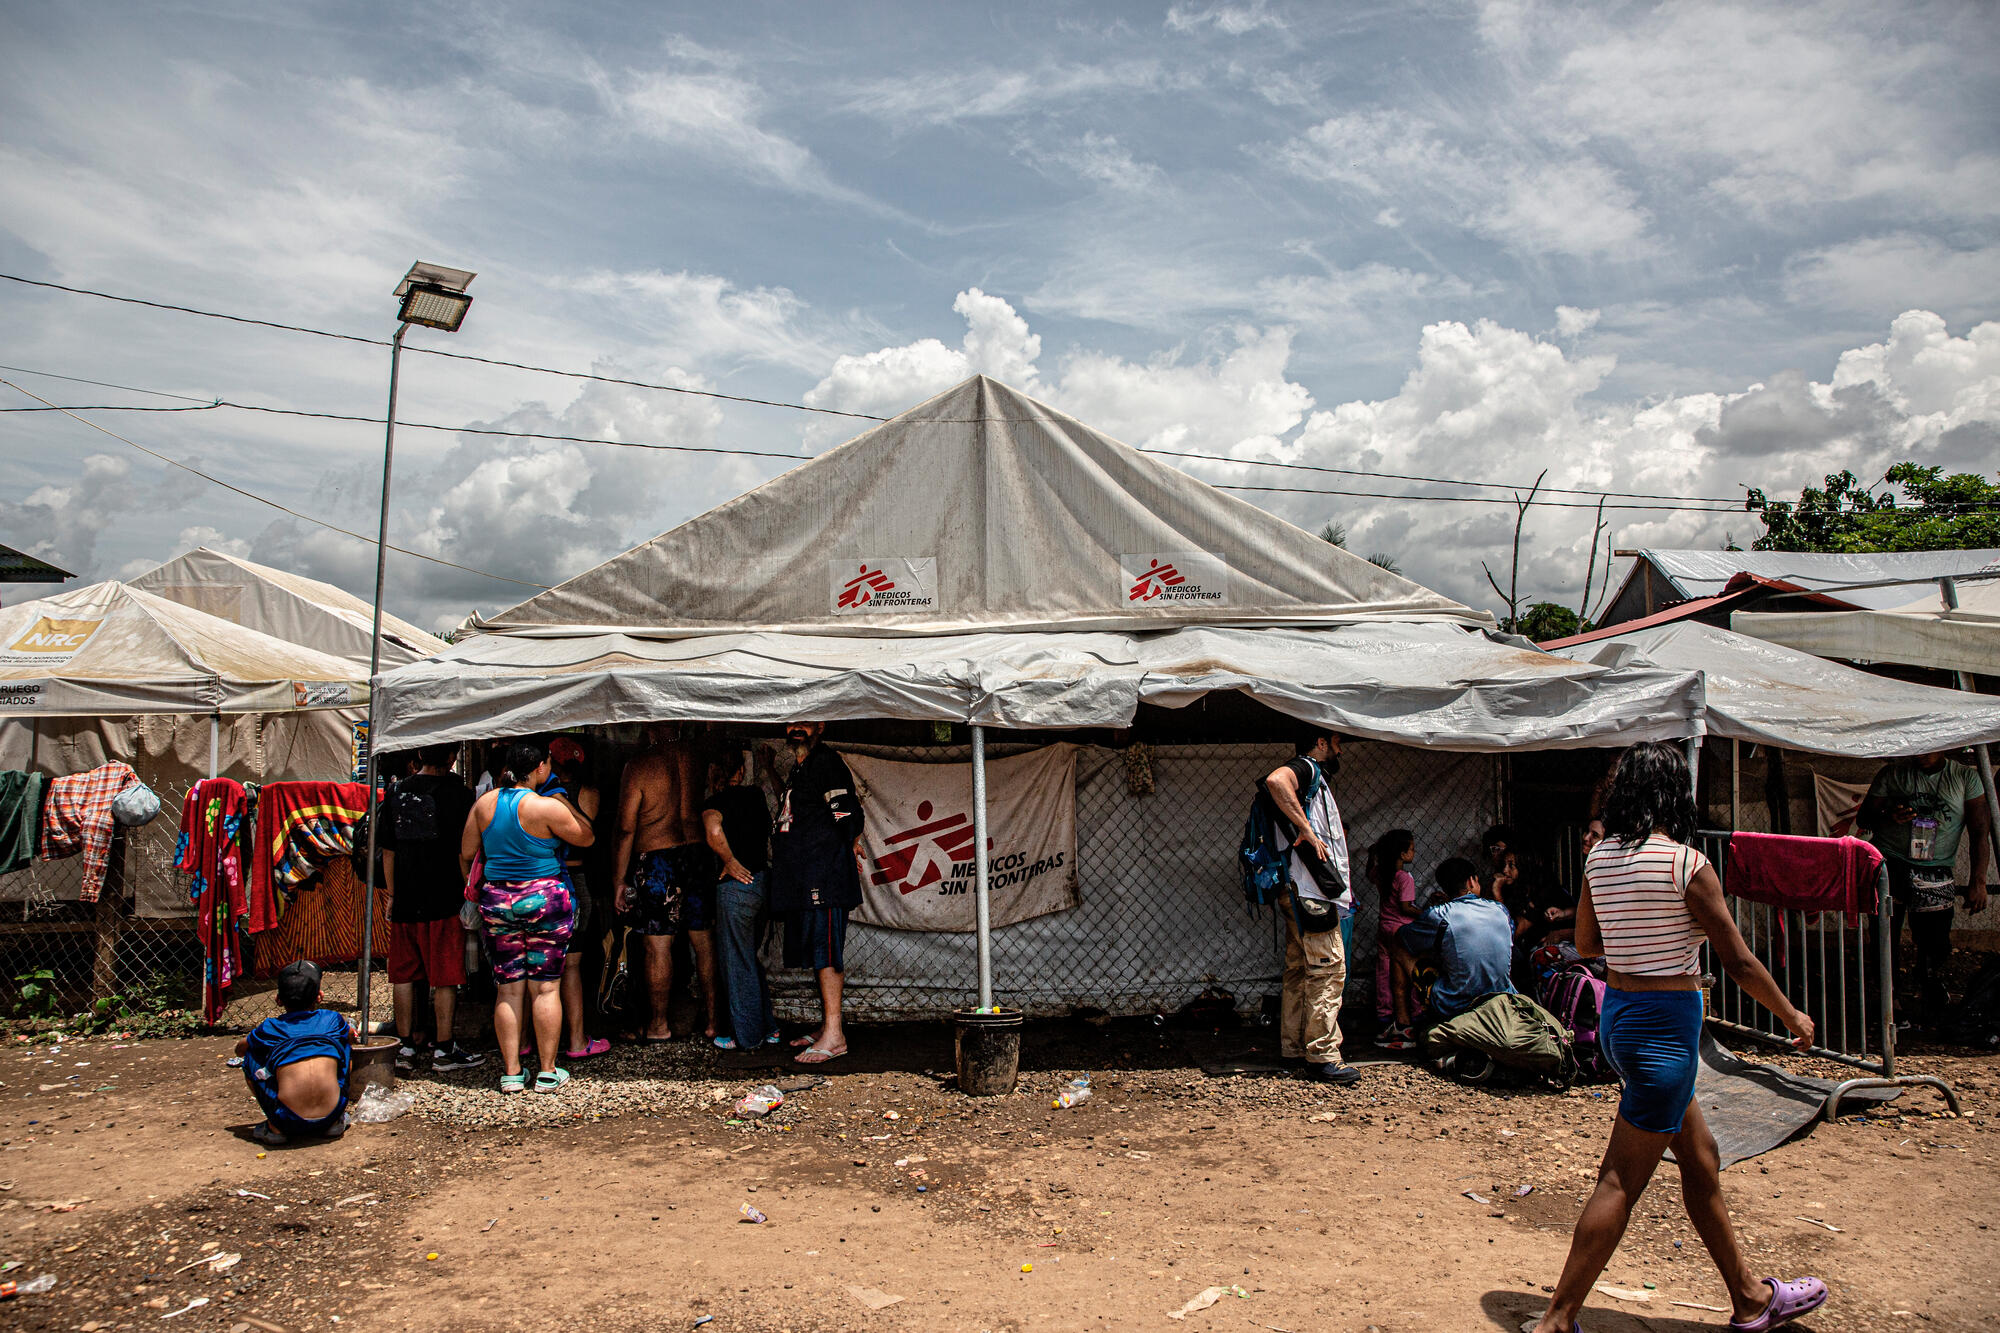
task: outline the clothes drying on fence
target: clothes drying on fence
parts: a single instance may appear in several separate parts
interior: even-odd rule
[[[1884,859],[1880,851],[1864,840],[1851,837],[1819,838],[1738,832],[1731,836],[1726,861],[1726,885],[1729,895],[1782,908],[1809,912],[1838,911],[1853,919],[1859,913],[1875,911],[1879,869]]]
[[[132,767],[115,760],[84,773],[55,778],[49,782],[41,828],[41,855],[51,859],[83,854],[80,902],[97,902],[108,864],[114,829],[112,805],[117,796],[140,781]]]
[[[303,883],[334,859],[351,854],[355,827],[366,813],[368,787],[364,783],[282,782],[265,785],[260,791],[257,807],[252,863],[249,930],[254,933],[273,928]]]
[[[194,784],[184,802],[175,866],[187,874],[205,957],[204,1021],[219,1021],[230,985],[245,971],[243,928],[249,914],[248,846],[254,823],[254,796],[244,785],[231,779],[212,778]]]
[[[36,851],[45,781],[44,774],[9,770],[0,772],[0,874],[13,873],[30,865]]]

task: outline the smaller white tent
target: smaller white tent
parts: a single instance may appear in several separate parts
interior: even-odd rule
[[[292,643],[364,664],[370,661],[373,605],[333,585],[263,565],[207,548],[196,548],[131,580],[130,586]],[[387,669],[437,653],[447,646],[444,641],[386,612],[383,617],[382,666]]]
[[[1559,655],[1606,666],[1652,666],[1703,672],[1705,679],[1708,734],[1799,751],[1859,758],[1889,758],[2000,741],[2000,700],[1877,676],[1786,647],[1688,620],[1556,650]],[[1842,619],[1837,613],[1796,619]]]
[[[113,580],[0,609],[0,717],[23,718],[155,714],[224,714],[342,708],[366,701],[367,688],[353,662],[258,632]]]
[[[1732,628],[1743,634],[1822,657],[1865,663],[1895,663],[1988,675],[2000,674],[2000,576],[1956,578],[1958,608],[1947,608],[1939,589],[1913,601],[1886,609],[1831,613],[1738,613],[1732,617]]]

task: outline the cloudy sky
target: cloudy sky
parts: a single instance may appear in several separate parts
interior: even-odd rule
[[[1503,570],[1515,512],[1505,496],[1547,468],[1552,500],[1587,507],[1595,490],[1660,495],[1605,513],[1616,546],[1715,546],[1762,531],[1733,501],[1748,485],[1788,491],[1845,466],[1872,478],[1900,458],[1991,472],[2000,446],[2000,30],[1986,4],[1544,5],[1535,3],[950,5],[237,5],[0,6],[0,272],[382,339],[393,330],[392,286],[415,258],[477,270],[476,304],[461,334],[414,333],[411,345],[857,412],[892,414],[978,370],[1009,381],[1135,445],[1352,469],[1357,475],[1181,461],[1211,481],[1300,488],[1248,497],[1310,528],[1332,520],[1427,584],[1490,608],[1481,561]],[[391,542],[528,583],[554,583],[792,465],[784,460],[405,430],[400,434]],[[119,576],[203,542],[367,590],[369,546],[190,477],[72,419],[0,414],[0,539],[94,578]],[[380,417],[385,350],[0,283],[0,374],[58,404],[192,406],[187,402],[50,378],[51,373],[209,400]],[[408,356],[399,417],[440,424],[810,456],[853,432],[836,417]],[[113,431],[327,523],[373,532],[379,428],[226,410],[81,413]],[[513,604],[529,588],[392,555],[390,608],[430,625]],[[1538,504],[1526,519],[1523,594],[1579,602],[1594,515]]]

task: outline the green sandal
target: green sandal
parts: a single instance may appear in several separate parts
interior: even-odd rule
[[[556,1068],[551,1071],[538,1074],[534,1088],[535,1093],[551,1094],[560,1090],[572,1078],[568,1070]]]
[[[526,1090],[526,1072],[511,1074],[501,1074],[499,1082],[499,1089],[502,1094],[512,1094],[521,1093]]]

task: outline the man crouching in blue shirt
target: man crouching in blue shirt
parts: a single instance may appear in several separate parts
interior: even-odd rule
[[[1419,956],[1436,967],[1437,975],[1425,1013],[1413,1021],[1419,1030],[1472,1009],[1491,994],[1511,992],[1513,923],[1505,906],[1481,896],[1478,871],[1467,859],[1451,858],[1438,867],[1435,875],[1443,896],[1397,932],[1392,944],[1395,967],[1413,973]]]
[[[260,1023],[236,1046],[250,1089],[268,1120],[251,1131],[257,1142],[274,1146],[304,1139],[335,1139],[347,1130],[345,1087],[351,1064],[351,1047],[356,1038],[354,1028],[336,1012],[320,1007],[321,971],[313,962],[302,960],[287,965],[278,975],[277,995],[285,1013]]]

